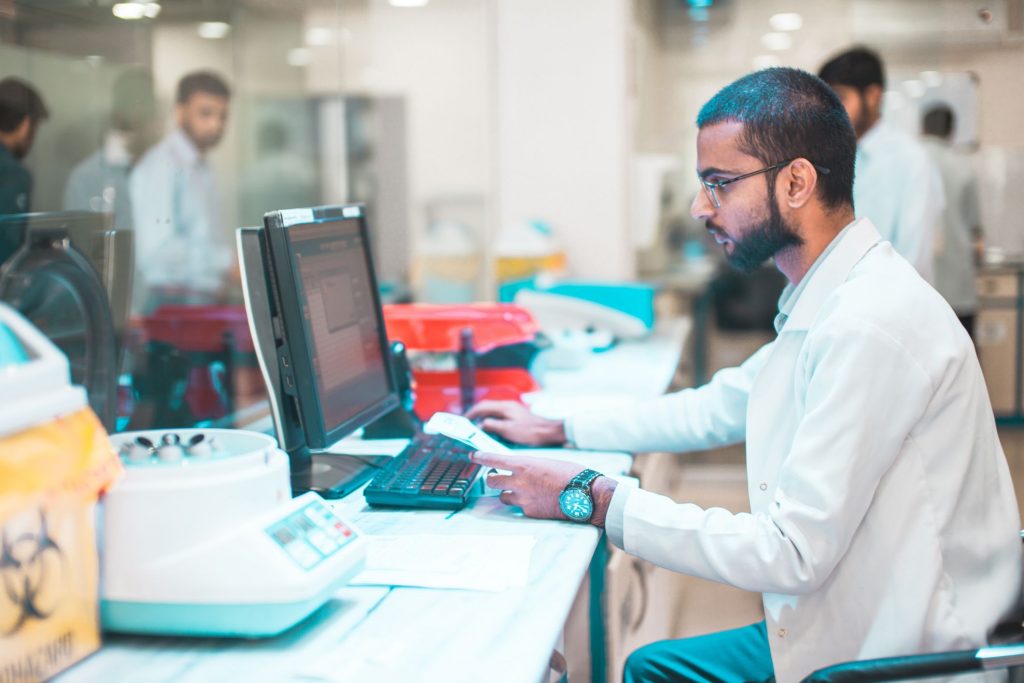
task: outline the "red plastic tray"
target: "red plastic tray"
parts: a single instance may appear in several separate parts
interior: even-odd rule
[[[438,411],[461,413],[462,409],[458,375],[458,371],[443,371],[437,372],[413,371],[416,397],[414,411],[420,419],[427,420]],[[474,403],[484,399],[520,401],[523,393],[538,390],[539,386],[526,369],[520,368],[502,368],[498,369],[476,369],[476,387],[474,395]]]
[[[478,303],[465,305],[418,304],[390,304],[383,307],[388,337],[392,340],[401,340],[409,351],[454,352],[459,350],[461,329],[471,327],[474,333],[474,349],[479,354],[501,346],[532,341],[539,331],[539,326],[530,313],[521,307],[511,304]]]
[[[159,307],[149,316],[141,319],[147,339],[167,343],[182,351],[189,352],[224,352],[224,333],[230,329],[234,338],[235,350],[242,352],[255,352],[244,306],[209,306],[165,305]]]

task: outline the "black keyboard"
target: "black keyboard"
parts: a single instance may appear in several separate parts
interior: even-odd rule
[[[365,500],[373,506],[392,506],[458,510],[466,504],[471,487],[481,467],[468,459],[472,449],[459,442],[442,435],[428,435],[420,434],[400,453],[378,471],[364,491]]]

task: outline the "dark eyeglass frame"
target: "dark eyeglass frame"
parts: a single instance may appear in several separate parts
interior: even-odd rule
[[[750,172],[732,178],[711,182],[698,175],[698,179],[706,195],[715,208],[722,208],[718,199],[716,190],[724,187],[732,183],[757,175],[770,172],[785,167],[797,159],[795,158],[781,162]],[[828,168],[814,164],[815,169],[822,175],[826,175],[831,172]]]

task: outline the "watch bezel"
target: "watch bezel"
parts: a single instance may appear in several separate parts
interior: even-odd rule
[[[577,522],[584,522],[588,521],[592,518],[594,510],[594,502],[588,490],[580,487],[568,487],[561,492],[559,498],[559,504],[561,511],[569,520]],[[586,516],[577,516],[569,512],[568,505],[570,497],[579,497],[586,502],[588,509]]]

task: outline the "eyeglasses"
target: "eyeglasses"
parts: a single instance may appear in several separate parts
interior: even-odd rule
[[[782,168],[793,162],[796,159],[792,159],[731,178],[710,182],[698,175],[698,179],[705,193],[715,208],[722,208],[717,195],[717,190],[721,189],[730,184],[750,177],[769,172]],[[820,174],[824,175],[830,173],[829,169],[815,164],[814,167]]]

